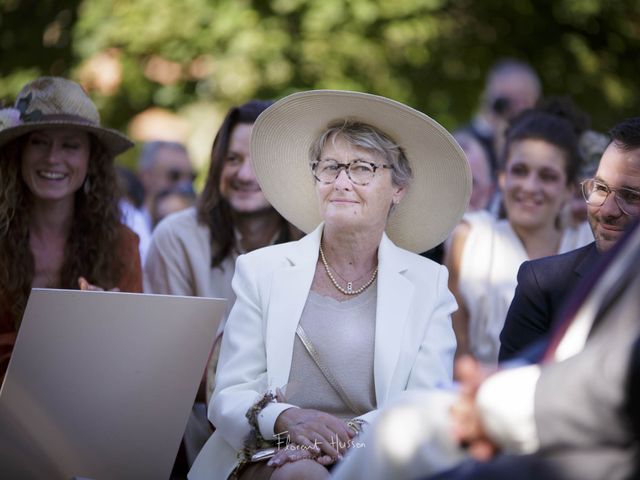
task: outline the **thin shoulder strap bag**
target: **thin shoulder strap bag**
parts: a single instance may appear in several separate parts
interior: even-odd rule
[[[350,398],[337,379],[333,375],[331,372],[321,361],[317,351],[301,325],[297,326],[296,333],[307,351],[323,375],[343,401],[356,415],[360,415],[364,413],[354,405],[353,401]]]

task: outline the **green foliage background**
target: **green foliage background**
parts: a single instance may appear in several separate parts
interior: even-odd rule
[[[624,117],[640,113],[640,95],[638,91],[638,61],[640,57],[640,3],[636,0],[388,0],[0,0],[0,97],[10,104],[22,84],[41,73],[78,77],[80,65],[94,55],[115,48],[124,73],[118,91],[107,96],[92,92],[106,124],[125,130],[132,116],[154,104],[181,113],[191,105],[212,104],[219,111],[253,97],[280,97],[292,91],[315,88],[353,89],[385,95],[416,107],[452,129],[467,121],[476,109],[487,69],[500,57],[513,57],[530,62],[541,76],[545,94],[569,94],[591,115],[594,128],[604,129]],[[146,65],[156,56],[180,66],[177,78],[169,84],[157,83],[144,74]]]

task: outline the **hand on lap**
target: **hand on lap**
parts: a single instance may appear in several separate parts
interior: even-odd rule
[[[327,455],[333,459],[339,459],[346,450],[350,440],[356,435],[345,422],[332,415],[317,410],[309,409],[290,408],[279,415],[275,425],[276,433],[282,434],[281,439],[288,438],[289,442],[296,445],[317,456]]]

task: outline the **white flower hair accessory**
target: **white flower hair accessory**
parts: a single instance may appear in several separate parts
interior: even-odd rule
[[[14,108],[5,108],[0,110],[0,131],[2,130],[22,124],[21,113],[18,109]]]

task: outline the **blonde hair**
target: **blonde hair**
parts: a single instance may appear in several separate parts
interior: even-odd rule
[[[323,149],[327,142],[338,137],[343,138],[352,145],[375,153],[382,157],[391,168],[392,183],[397,187],[408,188],[413,177],[410,164],[402,148],[388,136],[377,128],[365,123],[348,120],[341,120],[328,125],[326,130],[311,144],[309,152],[309,159],[311,166],[319,160]]]

